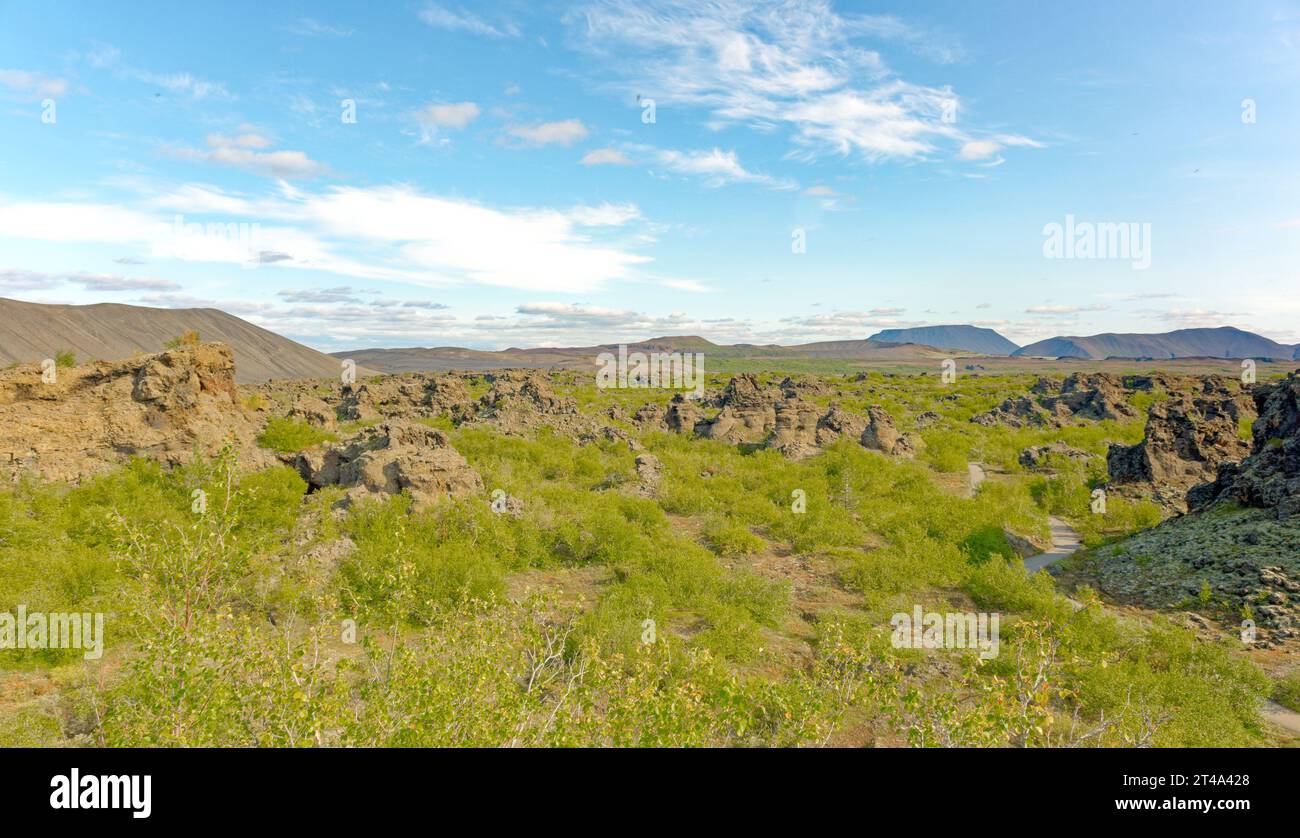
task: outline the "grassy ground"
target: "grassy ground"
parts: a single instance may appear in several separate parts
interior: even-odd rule
[[[805,461],[667,434],[646,434],[640,442],[664,464],[657,488],[638,487],[633,451],[620,441],[582,445],[545,431],[516,438],[469,426],[451,430],[452,443],[482,475],[487,490],[501,489],[523,503],[519,515],[493,513],[485,495],[412,514],[404,497],[336,512],[331,491],[311,493],[287,467],[240,474],[231,457],[169,472],[141,461],[79,488],[26,484],[0,490],[0,610],[101,611],[109,615],[105,657],[87,662],[76,650],[0,651],[0,744],[217,745],[810,745],[822,744],[1009,745],[1253,745],[1268,742],[1254,708],[1274,685],[1228,646],[1205,642],[1168,621],[1111,614],[1084,591],[1079,611],[1055,592],[1047,575],[1026,576],[1002,533],[1045,536],[1048,513],[1074,520],[1089,540],[1103,541],[1149,525],[1151,510],[1114,504],[1103,523],[1090,517],[1087,498],[1107,442],[1140,439],[1141,420],[1051,431],[989,430],[967,420],[1029,386],[1026,375],[965,377],[956,385],[873,373],[859,381],[845,377],[818,399],[856,409],[880,403],[906,428],[924,411],[939,413],[918,462],[895,461],[845,441]],[[889,618],[919,605],[926,611],[1001,613],[1002,652],[986,662],[969,651],[894,649]],[[1059,439],[1093,454],[1089,461],[1029,474],[1017,462],[1020,448]],[[597,391],[572,379],[563,387],[587,411],[639,407],[648,391]],[[973,460],[996,474],[976,492],[948,488]],[[283,451],[313,443],[299,427],[282,426],[265,443]]]

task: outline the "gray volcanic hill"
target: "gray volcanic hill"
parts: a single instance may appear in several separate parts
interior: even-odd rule
[[[339,360],[216,309],[165,309],[117,304],[67,305],[40,304],[0,298],[0,364],[39,362],[61,350],[73,351],[81,363],[93,360],[125,360],[142,353],[159,353],[166,342],[189,331],[197,331],[202,341],[217,341],[229,345],[235,358],[237,382],[246,383],[275,379],[333,377],[340,375]]]
[[[1299,347],[1281,344],[1256,334],[1232,327],[1186,329],[1156,334],[1126,334],[1108,333],[1084,337],[1078,336],[1056,337],[1025,346],[1011,353],[1016,356],[1065,357],[1099,360],[1109,358],[1140,358],[1163,359],[1186,358],[1261,358],[1290,359],[1296,357]]]
[[[968,325],[940,325],[934,326],[883,330],[869,337],[869,341],[899,343],[914,343],[937,347],[958,349],[990,355],[1011,355],[1017,352],[1018,346],[994,330]]]

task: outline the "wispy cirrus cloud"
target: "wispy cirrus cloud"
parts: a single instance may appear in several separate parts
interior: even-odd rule
[[[61,96],[68,90],[68,82],[64,79],[35,72],[15,69],[0,69],[0,89],[18,98],[27,99],[36,99]]]
[[[7,290],[47,290],[69,283],[78,285],[87,291],[108,292],[131,291],[161,291],[177,289],[181,287],[178,283],[164,279],[148,277],[133,277],[115,274],[98,274],[82,272],[46,272],[16,269],[0,270],[0,288]]]
[[[494,38],[515,37],[519,36],[519,28],[506,18],[496,22],[490,22],[477,15],[462,8],[455,9],[434,3],[428,3],[418,13],[419,19],[429,26],[451,31],[460,31]]]
[[[645,148],[641,149],[657,164],[675,173],[700,178],[706,185],[717,187],[734,183],[753,183],[777,189],[797,189],[797,184],[790,180],[748,170],[742,164],[735,150],[724,151],[715,147],[711,149],[695,150],[658,149]]]
[[[1026,313],[1039,316],[1054,317],[1070,317],[1087,312],[1099,312],[1106,311],[1110,308],[1107,304],[1097,303],[1099,304],[1081,305],[1047,304],[1032,306],[1026,309]]]
[[[121,78],[126,78],[165,89],[172,93],[187,96],[196,100],[208,98],[230,100],[235,98],[223,83],[206,80],[187,72],[177,72],[161,73],[133,66],[123,61],[119,50],[112,45],[99,43],[84,57],[91,67],[109,71]]]
[[[293,34],[304,37],[347,38],[352,36],[354,29],[331,25],[308,17],[304,17],[287,25],[284,29]]]
[[[783,126],[791,132],[792,156],[810,159],[825,153],[860,156],[869,160],[922,157],[937,152],[940,142],[964,143],[973,139],[954,122],[960,99],[950,88],[911,83],[893,74],[878,51],[865,44],[870,41],[896,43],[945,64],[962,58],[960,46],[889,16],[838,14],[826,0],[795,0],[776,6],[725,0],[703,5],[682,0],[606,0],[586,5],[566,17],[578,45],[606,62],[647,96],[664,102],[708,109],[714,125],[744,124],[765,132]]]
[[[862,330],[870,329],[907,327],[923,325],[923,321],[903,320],[901,316],[906,309],[894,307],[878,307],[867,311],[837,311],[829,313],[804,316],[795,316],[784,318],[780,321],[788,330],[820,338],[837,337],[866,338]]]

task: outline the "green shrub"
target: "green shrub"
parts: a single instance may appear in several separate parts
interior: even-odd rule
[[[273,417],[257,440],[260,446],[281,453],[296,453],[324,442],[338,440],[336,435],[317,428],[303,421],[287,417]]]
[[[762,538],[754,534],[743,524],[724,518],[715,517],[708,520],[705,525],[703,535],[708,546],[721,556],[738,556],[754,554],[764,550],[767,544]]]
[[[1275,681],[1271,698],[1290,710],[1300,712],[1300,669],[1291,672]]]

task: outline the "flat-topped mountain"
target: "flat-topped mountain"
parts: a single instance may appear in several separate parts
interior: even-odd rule
[[[991,355],[1010,355],[1016,353],[1018,346],[994,330],[970,325],[939,325],[932,326],[883,330],[869,337],[870,341],[898,343],[914,343],[943,348],[951,348]]]
[[[1300,347],[1278,343],[1262,336],[1233,327],[1184,329],[1154,334],[1130,333],[1107,333],[1090,336],[1055,337],[1025,346],[1011,353],[1018,356],[1083,358],[1097,360],[1112,358],[1170,359],[1179,358],[1255,358],[1294,359]]]

